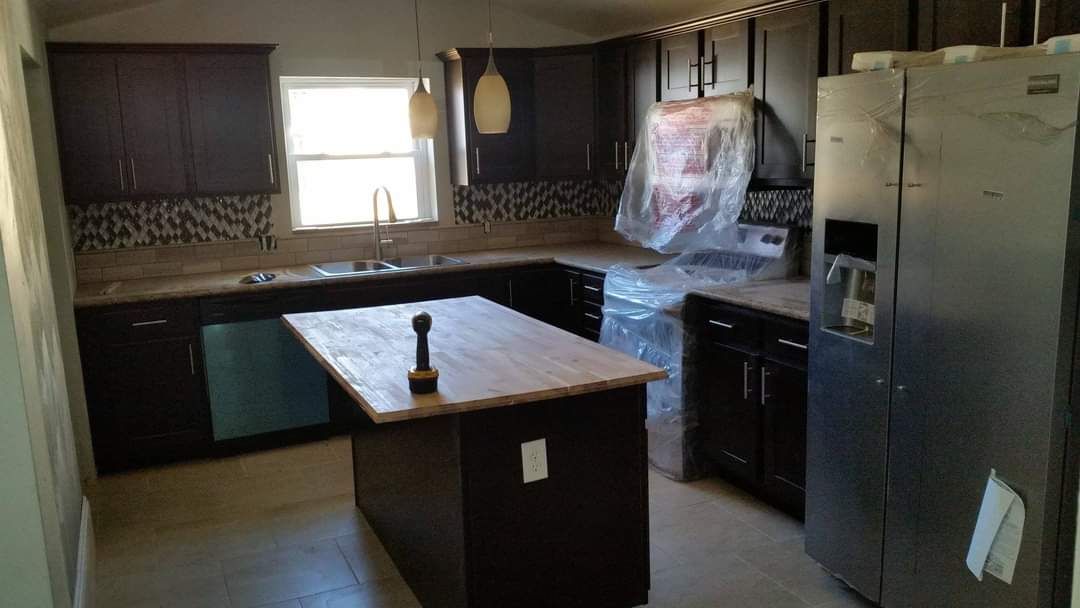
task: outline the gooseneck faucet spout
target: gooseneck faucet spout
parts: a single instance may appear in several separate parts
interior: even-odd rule
[[[378,201],[380,191],[385,193],[388,211],[388,221],[394,224],[397,220],[392,201],[392,197],[390,192],[384,185],[375,189],[372,200],[373,208],[373,230],[374,252],[375,260],[383,260],[382,248],[385,246],[394,246],[394,241],[390,238],[388,226],[386,230],[386,239],[381,239],[379,231],[380,225]]]

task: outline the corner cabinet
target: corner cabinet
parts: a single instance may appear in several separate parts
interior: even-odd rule
[[[531,180],[535,174],[533,126],[534,112],[533,63],[531,49],[495,49],[495,63],[507,84],[511,100],[511,120],[508,132],[503,134],[481,134],[477,131],[473,109],[473,97],[477,83],[485,71],[488,59],[488,48],[456,48],[438,54],[445,64],[445,74],[447,109],[447,124],[451,157],[451,176],[453,185],[463,185]]]
[[[697,374],[694,390],[699,407],[702,447],[721,474],[760,494],[774,504],[796,515],[803,515],[805,499],[807,372],[806,374],[808,325],[804,322],[694,297],[689,305],[689,321],[695,329],[697,361],[708,373]]]
[[[279,192],[275,154],[268,57],[273,46],[231,45],[132,45],[55,43],[48,45],[55,115],[65,196],[69,205],[179,195]]]

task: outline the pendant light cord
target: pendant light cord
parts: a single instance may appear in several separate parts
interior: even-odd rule
[[[414,0],[415,19],[417,47],[418,74],[422,79],[422,61],[420,24],[419,7],[419,0]]]
[[[493,48],[493,0],[488,0],[489,8],[489,49]]]

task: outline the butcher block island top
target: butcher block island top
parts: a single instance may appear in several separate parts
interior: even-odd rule
[[[381,423],[460,413],[604,391],[664,379],[667,375],[663,370],[534,319],[483,298],[475,296],[380,307],[284,315],[284,323],[374,422]],[[406,373],[416,363],[416,335],[412,327],[412,316],[425,311],[434,319],[429,336],[431,364],[439,370],[438,393],[419,395],[410,392]]]

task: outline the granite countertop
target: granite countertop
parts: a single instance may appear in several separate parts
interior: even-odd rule
[[[423,309],[433,317],[431,365],[442,371],[437,393],[411,394],[403,374],[416,362],[417,340],[410,320],[417,311],[415,303],[359,309],[290,314],[284,316],[285,324],[323,367],[376,423],[443,415],[522,404],[637,385],[667,377],[665,371],[477,296],[425,302]]]
[[[469,263],[461,265],[425,268],[337,277],[323,277],[309,265],[245,270],[82,284],[78,286],[74,300],[75,308],[81,308],[172,299],[244,294],[307,285],[348,284],[408,277],[412,278],[473,270],[502,268],[545,263],[556,263],[584,270],[605,273],[615,265],[648,266],[661,263],[672,257],[649,250],[613,244],[592,242],[584,243],[464,252],[450,255]],[[246,285],[239,282],[241,278],[255,272],[275,273],[277,277],[271,282],[255,285]]]
[[[715,287],[706,289],[698,289],[691,292],[695,295],[734,305],[740,306],[801,320],[809,320],[810,281],[804,277],[773,280]]]

